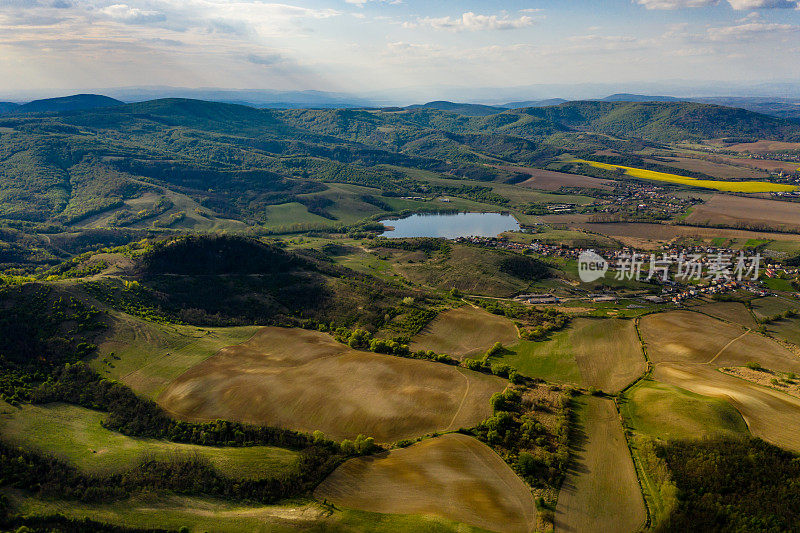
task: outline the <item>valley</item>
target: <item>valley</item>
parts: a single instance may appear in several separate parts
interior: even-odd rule
[[[0,501],[9,525],[46,524],[173,531],[612,531],[670,531],[717,516],[723,531],[784,525],[783,492],[761,468],[782,472],[781,484],[795,483],[800,421],[799,253],[800,173],[793,162],[800,127],[793,121],[706,103],[585,101],[531,108],[460,108],[263,109],[181,98],[47,112],[13,112],[0,116]],[[697,256],[706,273],[717,257],[734,261],[728,274],[690,279],[650,276],[655,259]],[[710,486],[707,498],[693,490],[698,471],[732,471],[747,453],[758,455],[750,485]],[[589,251],[608,262],[608,269],[590,281],[579,267]],[[761,260],[753,278],[736,279],[732,270],[738,256]],[[742,494],[749,488],[771,499],[755,510]],[[642,276],[621,275],[637,257]]]

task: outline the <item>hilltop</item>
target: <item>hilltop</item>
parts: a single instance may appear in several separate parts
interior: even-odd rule
[[[656,96],[625,93],[617,93],[601,99],[602,101],[613,102],[675,102],[680,101],[683,99],[669,96]]]
[[[11,112],[20,107],[19,104],[18,104],[11,102],[0,102],[0,115]]]
[[[19,106],[10,110],[16,113],[29,113],[60,112],[82,110],[117,106],[123,104],[121,101],[105,96],[93,94],[79,94],[71,96],[35,100]]]
[[[463,115],[470,116],[485,116],[499,113],[503,111],[503,108],[499,107],[467,103],[458,103],[446,101],[434,101],[423,104],[418,104],[407,106],[405,110],[424,109],[432,109],[452,112]]]
[[[798,125],[781,119],[741,109],[689,102],[606,102],[587,101],[583,102],[571,102],[552,107],[514,110],[506,113],[515,115],[520,118],[502,128],[509,133],[526,134],[528,117],[562,125],[569,129],[591,131],[624,137],[635,137],[658,142],[671,142],[689,139],[703,139],[733,136],[747,136],[774,139],[797,139],[800,134]]]

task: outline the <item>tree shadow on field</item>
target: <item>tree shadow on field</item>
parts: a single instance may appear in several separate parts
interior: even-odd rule
[[[570,460],[567,469],[567,475],[576,475],[588,473],[589,471],[586,467],[583,460],[583,453],[587,450],[589,438],[586,429],[586,424],[582,417],[575,416],[570,429]]]
[[[586,425],[585,416],[581,416],[574,410],[587,408],[586,404],[578,406],[576,400],[573,400],[573,413],[571,418],[570,439],[570,459],[565,474],[566,474],[560,490],[559,501],[560,501],[564,492],[574,493],[577,489],[574,482],[579,476],[591,473],[585,464],[584,455],[588,446],[589,438],[586,429]],[[555,521],[556,529],[560,531],[573,531],[575,530],[565,524],[563,517],[565,513],[561,506],[557,505],[555,511]]]

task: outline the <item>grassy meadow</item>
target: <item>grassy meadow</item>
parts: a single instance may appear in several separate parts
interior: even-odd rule
[[[737,436],[749,434],[747,426],[739,412],[728,402],[722,399],[700,395],[681,388],[649,380],[642,380],[626,391],[620,406],[621,413],[629,426],[636,431],[659,439],[688,439],[721,436]]]
[[[338,533],[394,533],[398,531],[413,533],[480,533],[486,530],[429,515],[395,515],[361,511],[338,507],[334,512],[314,501],[303,500],[274,505],[243,505],[214,499],[178,496],[156,497],[144,496],[111,504],[96,504],[37,499],[16,491],[6,491],[5,494],[20,513],[31,516],[47,516],[57,513],[75,519],[87,518],[120,526],[144,528],[167,528],[175,530],[186,527],[193,533],[212,531],[223,533],[239,533],[243,531],[258,533],[293,533],[299,530]]]
[[[553,333],[549,339],[542,341],[522,341],[509,347],[505,353],[492,357],[492,361],[501,361],[511,366],[524,375],[556,382],[592,387],[609,392],[617,392],[644,373],[646,368],[633,320],[615,319],[575,318],[566,329]]]
[[[0,422],[0,433],[6,441],[64,459],[69,463],[88,473],[106,474],[120,472],[137,466],[143,459],[198,456],[206,460],[220,473],[229,477],[244,479],[257,479],[296,469],[297,453],[286,449],[264,446],[219,448],[129,437],[102,427],[101,423],[107,414],[68,404],[49,404],[45,405],[25,405],[20,408],[5,407]]]

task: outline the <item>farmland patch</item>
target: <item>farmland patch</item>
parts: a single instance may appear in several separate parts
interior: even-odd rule
[[[594,397],[586,397],[580,400],[581,405],[577,425],[578,436],[576,444],[574,461],[560,492],[555,517],[555,531],[606,532],[635,532],[644,525],[646,514],[644,503],[634,467],[617,413],[612,401]]]
[[[318,500],[327,500],[341,506],[383,513],[414,514],[432,514],[494,531],[507,532],[532,532],[536,514],[535,505],[529,489],[501,458],[488,447],[471,437],[456,433],[422,441],[407,448],[398,449],[376,456],[352,459],[340,467],[317,488],[314,494]]]
[[[490,313],[477,307],[469,306],[464,306],[459,308],[445,311],[438,316],[424,328],[422,332],[414,338],[410,348],[414,350],[432,350],[438,353],[443,353],[461,359],[467,356],[483,352],[498,342],[507,345],[512,344],[519,339],[516,327],[511,321],[504,317]]]
[[[505,388],[505,382],[498,378],[443,364],[357,351],[337,342],[325,334],[308,330],[267,327],[243,344],[226,348],[183,374],[171,383],[158,399],[160,404],[177,416],[193,420],[213,420],[217,418],[290,428],[310,432],[318,430],[335,439],[352,438],[359,434],[373,436],[378,442],[391,442],[432,432],[474,425],[491,414],[490,396]]]

